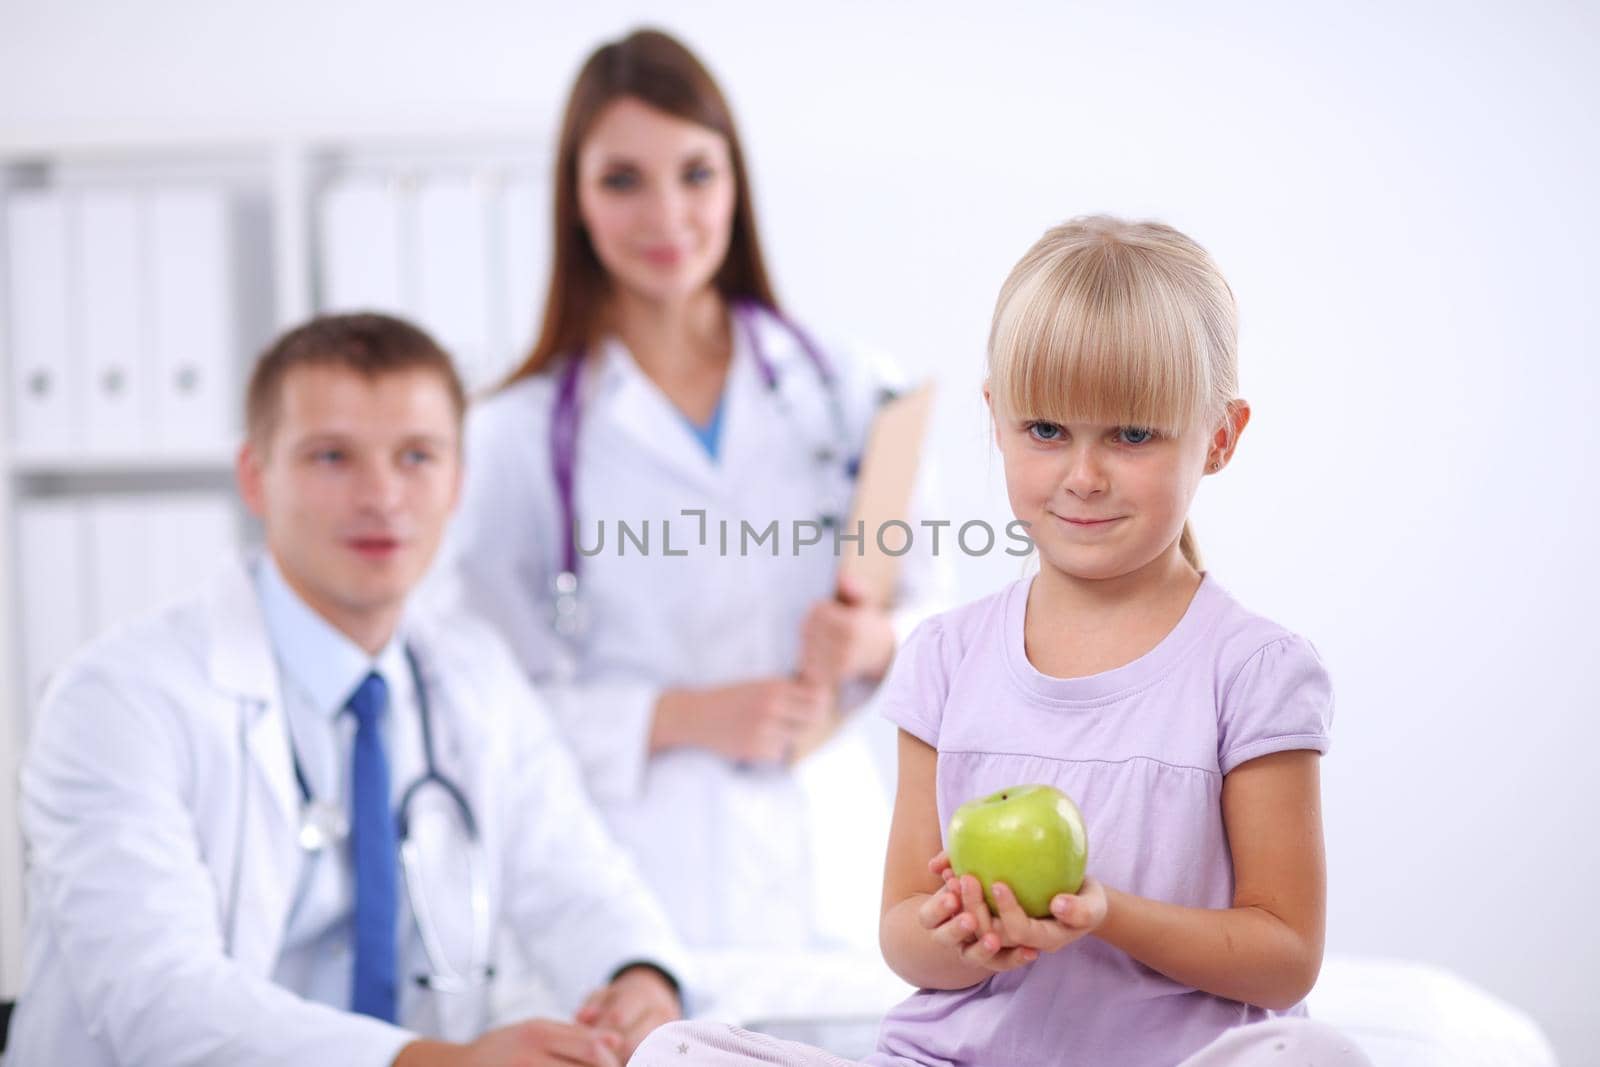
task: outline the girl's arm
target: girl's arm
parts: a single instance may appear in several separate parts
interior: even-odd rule
[[[923,989],[961,989],[977,984],[996,971],[1018,966],[1037,957],[1036,949],[1000,946],[997,939],[981,936],[970,912],[983,903],[981,895],[967,901],[967,909],[945,888],[943,880],[930,865],[930,858],[940,854],[942,846],[935,791],[936,751],[926,743],[901,729],[898,746],[898,784],[885,868],[883,904],[880,920],[880,946],[887,964],[904,980]]]
[[[1310,751],[1285,751],[1244,762],[1225,777],[1222,792],[1223,817],[1232,856],[1235,884],[1232,908],[1220,910],[1185,907],[1150,900],[1107,889],[1108,912],[1095,934],[1144,964],[1181,983],[1223,997],[1279,1011],[1295,1005],[1311,990],[1320,969],[1324,944],[1326,881],[1320,806],[1319,755]]]

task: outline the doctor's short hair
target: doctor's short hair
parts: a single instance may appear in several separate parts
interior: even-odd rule
[[[1099,215],[1078,217],[1049,229],[1014,267],[998,294],[988,345],[988,388],[994,411],[1005,418],[1060,423],[1079,421],[1176,433],[1219,422],[1237,393],[1238,316],[1234,295],[1213,259],[1196,241],[1167,224]],[[1200,570],[1200,552],[1188,522],[1180,540],[1183,555]]]
[[[436,375],[448,393],[459,425],[464,416],[468,399],[452,358],[428,333],[408,322],[382,313],[366,313],[320,315],[284,333],[258,357],[251,374],[245,398],[245,425],[249,440],[263,444],[272,434],[280,410],[284,379],[297,367],[342,367],[371,379],[404,372],[425,371]]]

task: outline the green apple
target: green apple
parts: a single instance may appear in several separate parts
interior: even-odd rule
[[[1060,893],[1076,893],[1083,883],[1087,859],[1087,836],[1081,814],[1070,796],[1049,785],[1019,785],[962,804],[951,817],[946,840],[948,858],[956,875],[974,874],[980,882],[991,911],[998,911],[990,886],[997,880],[1011,888],[1024,912],[1038,919],[1050,915],[1049,902]]]

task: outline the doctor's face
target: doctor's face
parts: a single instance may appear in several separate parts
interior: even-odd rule
[[[623,97],[605,107],[577,149],[578,210],[594,251],[613,282],[632,295],[655,302],[681,300],[697,295],[709,285],[727,257],[737,193],[727,139],[714,130],[660,111],[632,97]]]
[[[265,440],[248,442],[239,458],[239,480],[246,503],[264,523],[267,545],[288,583],[315,611],[372,652],[387,642],[407,596],[429,567],[458,496],[460,482],[459,425],[450,390],[436,373],[423,369],[397,371],[369,377],[346,367],[313,365],[292,368],[283,378],[276,419],[263,433]]]

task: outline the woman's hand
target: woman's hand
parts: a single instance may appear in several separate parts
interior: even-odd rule
[[[864,591],[857,583],[842,577],[835,598],[816,602],[802,623],[799,673],[803,679],[822,685],[834,686],[859,679],[881,680],[895,653],[897,641],[889,611],[868,602]]]
[[[833,691],[827,687],[796,679],[778,678],[713,688],[668,690],[659,697],[651,735],[651,752],[684,746],[708,749],[742,763],[778,763],[787,760],[798,742],[822,729],[833,709]]]

